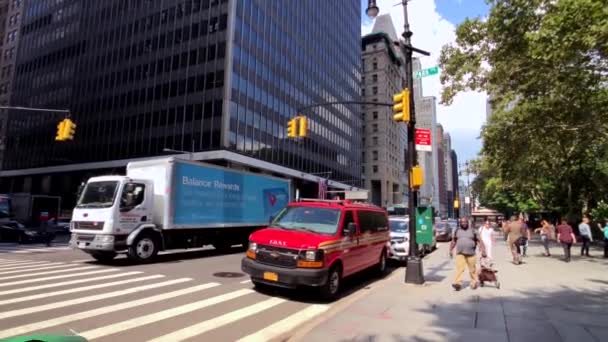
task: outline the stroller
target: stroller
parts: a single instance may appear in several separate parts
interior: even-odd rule
[[[496,274],[498,271],[493,268],[493,264],[490,258],[486,257],[482,257],[480,260],[480,271],[478,277],[480,285],[483,287],[485,282],[491,282],[495,283],[496,288],[500,290],[500,282],[499,282]]]

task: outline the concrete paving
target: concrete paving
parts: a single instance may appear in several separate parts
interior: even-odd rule
[[[442,244],[439,249],[424,259],[424,270],[427,282],[423,285],[404,284],[404,271],[400,270],[387,278],[382,287],[378,287],[334,316],[315,325],[306,327],[291,340],[312,341],[429,341],[556,342],[591,342],[608,341],[608,260],[602,258],[600,248],[594,248],[591,258],[578,256],[579,248],[573,246],[573,259],[571,263],[561,262],[562,250],[556,244],[552,248],[552,257],[542,256],[542,247],[533,238],[523,265],[516,266],[511,263],[506,246],[497,235],[497,243],[494,249],[495,264],[502,289],[497,289],[490,284],[476,290],[467,287],[456,293],[451,287],[454,270],[454,261],[448,257],[448,244]],[[465,286],[469,279],[465,276]]]

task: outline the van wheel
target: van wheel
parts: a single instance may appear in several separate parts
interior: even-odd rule
[[[154,259],[158,252],[158,248],[157,241],[153,235],[149,234],[143,234],[138,236],[128,250],[128,258],[132,260],[137,262],[144,263],[149,262]]]
[[[101,263],[108,263],[112,261],[116,256],[117,254],[113,252],[95,252],[90,255],[96,260]]]
[[[387,268],[386,250],[382,250],[379,261],[376,267],[377,276],[382,277],[386,274]]]
[[[339,266],[333,266],[329,271],[327,280],[325,284],[320,287],[321,297],[328,301],[333,301],[337,299],[340,291],[342,278],[341,277],[341,270]]]

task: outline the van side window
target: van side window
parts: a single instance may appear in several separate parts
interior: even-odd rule
[[[349,223],[354,223],[353,211],[346,211],[344,215],[344,218],[342,226],[342,232],[347,227]]]
[[[388,224],[386,216],[384,213],[378,212],[358,211],[359,222],[361,233],[371,232],[372,233],[380,231],[384,231],[388,229]]]

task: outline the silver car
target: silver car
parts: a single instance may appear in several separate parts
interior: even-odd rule
[[[409,251],[409,219],[406,217],[389,217],[390,236],[389,257],[401,261],[406,261]]]

